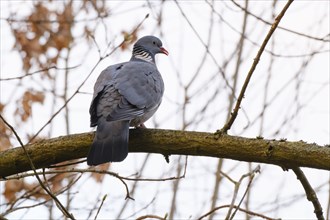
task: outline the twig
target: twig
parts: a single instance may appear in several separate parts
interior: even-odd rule
[[[227,133],[227,132],[231,127],[237,116],[241,105],[242,100],[244,97],[245,92],[256,67],[266,46],[272,35],[273,34],[284,15],[287,10],[293,1],[294,0],[288,0],[287,4],[284,7],[280,13],[276,18],[262,44],[258,52],[250,69],[243,85],[237,100],[236,103],[234,110],[231,114],[231,116],[228,121],[223,127],[220,131],[222,133]]]
[[[107,194],[103,196],[101,203],[99,207],[95,216],[94,220],[96,220],[101,208],[102,207],[105,200],[107,196]]]
[[[330,187],[329,187],[328,192],[328,199],[327,203],[326,216],[327,219],[330,219]],[[330,186],[330,174],[329,176],[329,180],[327,184],[328,184],[328,186]]]
[[[50,165],[49,167],[46,168],[55,168],[64,167],[68,166],[75,165],[86,162],[87,160],[88,159],[83,159],[81,160],[75,160],[75,161],[61,164]]]
[[[101,56],[101,50],[93,34],[90,34],[87,36],[91,37],[97,49],[99,56],[100,58]]]
[[[294,173],[296,174],[297,178],[301,183],[305,191],[308,201],[311,201],[314,207],[314,212],[318,220],[324,220],[322,208],[320,203],[314,190],[308,181],[308,180],[301,169],[298,167],[294,167],[296,168],[291,168]]]
[[[131,215],[124,218],[122,217],[120,218],[116,217],[115,219],[132,219],[132,217],[141,212],[144,210],[145,210],[155,201],[156,197],[153,197],[151,201],[143,207],[136,211],[131,214]]]
[[[251,173],[246,176],[250,176],[250,178],[248,184],[244,193],[240,201],[237,206],[236,208],[235,206],[235,210],[231,216],[230,219],[231,220],[233,219],[237,211],[240,207],[240,206],[242,203],[249,190],[253,180],[255,176],[255,173],[260,173],[260,165],[258,165]]]
[[[68,211],[57,198],[43,183],[38,174],[32,160],[31,160],[30,156],[25,147],[19,136],[13,127],[3,118],[1,114],[0,113],[0,117],[5,124],[11,129],[17,139],[24,151],[28,159],[30,165],[34,173],[34,174],[38,181],[40,185],[55,202],[62,213],[66,216],[71,219],[75,219],[73,215],[68,212]]]
[[[245,192],[238,206],[235,206],[234,204],[238,194],[238,191],[243,180],[245,178],[250,176],[253,177],[255,173],[260,172],[260,165],[258,165],[253,171],[246,174],[242,175],[238,182],[235,182],[235,187],[232,199],[231,204],[226,217],[225,219],[227,220],[230,219],[230,220],[233,219],[234,216],[241,203],[244,198],[246,194],[246,192],[249,188],[253,178],[250,179],[249,183]],[[231,216],[231,212],[234,207],[236,207],[236,211]]]
[[[250,211],[251,210],[246,210],[235,205],[234,204],[234,208],[236,208],[241,211],[253,216],[259,217],[267,220],[279,220],[281,219],[277,219],[265,216],[265,215]],[[231,207],[231,205],[223,205],[218,207],[217,207],[205,214],[198,218],[197,220],[201,220],[211,214],[220,209],[227,208]]]
[[[48,174],[69,173],[83,173],[88,172],[93,173],[106,174],[129,181],[146,181],[150,182],[167,181],[179,179],[181,179],[185,177],[186,169],[186,165],[185,163],[184,173],[180,176],[176,177],[160,178],[152,179],[154,178],[138,178],[124,177],[119,175],[119,174],[109,171],[105,170],[89,169],[82,169],[74,168],[63,170],[59,170],[39,171],[41,172],[36,171],[37,174]],[[27,173],[18,174],[10,176],[9,176],[4,179],[0,179],[0,181],[5,181],[15,179],[19,179],[35,175],[34,173],[29,172]]]
[[[173,192],[171,200],[171,204],[169,214],[169,219],[174,219],[174,217],[177,207],[177,199],[176,199],[178,194],[179,186],[180,182],[178,178],[177,180],[173,182],[173,187],[172,192]],[[182,168],[182,166],[180,162],[182,156],[180,155],[178,158],[178,162],[176,170],[178,176],[181,172]]]
[[[58,24],[65,23],[77,23],[94,21],[99,19],[103,19],[109,17],[109,14],[105,14],[107,13],[103,14],[99,14],[95,17],[91,18],[73,19],[68,19],[60,20],[60,21],[56,19],[24,19],[6,18],[2,18],[1,16],[0,20],[4,20],[10,23],[34,23],[38,24],[47,23],[54,23]]]
[[[29,76],[40,73],[53,69],[60,70],[65,70],[74,69],[80,66],[80,64],[75,66],[62,68],[55,66],[51,66],[47,68],[39,70],[33,72],[27,73],[21,76],[5,78],[0,78],[0,81],[4,81],[15,80],[22,79]]]
[[[166,220],[166,216],[164,217],[162,217],[154,215],[143,215],[145,216],[141,216],[136,219],[137,220],[141,220],[149,218],[162,220]]]
[[[138,170],[139,170],[139,173],[133,174],[134,175],[138,177],[142,176],[141,175],[144,171],[151,154],[146,154],[146,156],[141,166]],[[126,209],[127,205],[129,201],[130,200],[126,200],[122,206],[121,207],[115,219],[122,219],[122,217],[121,216]],[[133,197],[136,190],[139,183],[138,181],[134,181],[133,185],[131,186],[130,193]],[[127,219],[131,218],[129,217],[125,218]]]

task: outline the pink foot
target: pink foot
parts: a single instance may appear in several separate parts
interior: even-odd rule
[[[148,128],[143,124],[144,123],[140,124],[137,126],[135,127],[138,128]]]

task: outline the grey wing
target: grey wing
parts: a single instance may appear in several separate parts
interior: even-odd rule
[[[91,127],[92,127],[96,126],[100,117],[105,117],[115,109],[119,102],[120,98],[120,94],[114,89],[113,84],[110,83],[109,85],[104,85],[103,88],[98,90],[98,93],[93,94],[97,96],[93,98],[93,99],[89,110],[91,118]]]
[[[97,114],[97,106],[100,98],[102,94],[102,92],[100,92],[96,94],[96,97],[94,97],[91,104],[89,109],[90,117],[90,126],[92,127],[96,126],[98,121],[99,117]]]
[[[101,117],[105,117],[107,121],[131,120],[139,116],[143,115],[144,109],[138,108],[127,101],[125,97],[120,94],[113,84],[110,84],[105,86],[103,90],[99,92],[95,99],[94,99],[90,108],[91,118],[91,126],[96,126],[99,118]]]
[[[114,65],[112,65],[103,70],[97,79],[96,83],[95,83],[94,88],[93,101],[99,93],[103,90],[105,86],[109,84],[118,74],[120,74],[122,68],[127,62],[123,63],[121,63]]]
[[[104,116],[109,121],[128,120],[132,120],[143,115],[147,112],[158,107],[162,98],[164,87],[162,79],[157,69],[154,65],[141,63],[142,62],[129,62],[121,64],[115,65],[117,67],[111,69],[112,66],[106,69],[100,76],[94,88],[94,97],[90,108],[91,122],[91,126],[96,126],[99,118]],[[102,81],[107,78],[106,82]]]
[[[90,123],[91,127],[93,127],[97,125],[98,118],[101,117],[102,113],[101,115],[97,113],[97,108],[99,104],[100,100],[100,98],[104,95],[105,87],[112,84],[114,79],[120,72],[120,70],[125,63],[121,63],[107,67],[105,70],[102,71],[97,80],[94,86],[94,92],[92,101],[90,107],[89,111],[90,115]]]
[[[117,76],[116,82],[115,86],[122,95],[126,98],[128,102],[140,109],[146,109],[146,110],[154,108],[159,105],[162,99],[163,94],[164,90],[164,86],[162,78],[155,65],[147,63],[141,62],[130,62],[123,66],[123,71],[125,71],[125,74],[121,74]]]

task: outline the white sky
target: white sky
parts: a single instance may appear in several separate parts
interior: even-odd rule
[[[325,44],[278,29],[275,34],[276,45],[273,53],[290,56],[310,53],[316,50],[328,51],[315,56],[305,71],[299,71],[303,58],[275,57],[269,89],[269,97],[273,97],[296,73],[302,80],[299,90],[299,97],[295,96],[296,82],[292,82],[273,103],[267,111],[263,136],[267,138],[286,138],[290,140],[301,140],[329,145],[329,42]],[[159,1],[150,1],[154,5],[153,10],[145,6],[144,1],[107,1],[113,15],[105,20],[108,32],[100,25],[94,36],[103,53],[106,46],[105,36],[114,41],[114,45],[121,41],[120,31],[130,30],[143,19],[146,14],[150,12],[150,16],[144,23],[139,36],[154,34],[160,36],[166,49],[171,53],[169,57],[158,55],[157,60],[158,67],[164,78],[166,91],[163,102],[155,117],[162,129],[182,129],[182,113],[178,110],[183,101],[183,93],[179,86],[177,72],[184,85],[190,80],[200,61],[204,48],[180,13],[174,2],[167,2],[164,6],[163,14],[164,18],[161,33],[156,27],[155,14],[158,8]],[[263,212],[271,217],[279,217],[283,219],[298,218],[315,218],[311,204],[303,196],[294,203],[289,200],[297,195],[303,195],[302,187],[292,172],[283,172],[279,167],[262,165],[262,173],[258,176],[253,189],[251,210]],[[178,218],[198,217],[208,211],[214,181],[213,174],[216,168],[217,160],[212,158],[195,158],[189,157],[187,176],[180,184],[181,189],[178,198]],[[322,37],[329,33],[329,1],[295,1],[291,6],[281,22],[280,26],[313,36]],[[256,69],[245,96],[242,106],[248,117],[241,112],[229,134],[254,137],[259,135],[259,121],[244,129],[260,112],[269,60],[269,54],[265,52]],[[95,184],[86,174],[77,184],[74,201],[76,207],[92,207],[93,202],[103,197],[105,193],[109,195],[99,216],[105,218],[114,217],[124,201],[125,194],[124,187],[115,178],[107,178],[101,186]],[[12,1],[1,1],[1,78],[13,77],[22,75],[22,66],[17,51],[12,50],[14,41],[7,23],[2,19],[8,17],[10,12],[16,11],[18,17],[26,15],[32,2]],[[223,88],[207,113],[208,117],[197,125],[188,126],[187,130],[207,131],[212,132],[221,127],[225,120],[228,103],[228,90],[220,76],[205,87],[205,92],[191,100],[186,114],[188,119],[195,117],[196,110],[217,87]],[[145,213],[163,216],[169,210],[172,182],[141,182],[138,191],[133,197],[137,200],[131,203],[122,218],[126,217],[145,206],[156,196],[156,201],[143,212],[137,213],[135,218]],[[70,72],[70,93],[72,94],[90,72],[99,57],[95,45],[91,50],[85,45],[81,44],[72,51],[70,66],[82,65]],[[236,45],[239,35],[224,23],[215,14],[211,51],[221,66]],[[88,111],[91,95],[79,94],[69,103],[70,111],[71,134],[91,131]],[[179,3],[202,38],[206,43],[209,24],[209,6],[203,1],[185,1]],[[162,156],[153,154],[146,171],[142,174],[146,177],[174,176],[177,163],[177,156],[171,156],[171,164],[166,164]],[[33,110],[33,121],[17,131],[35,133],[50,117],[51,100],[47,100],[44,106],[35,106]],[[92,94],[92,88],[99,73],[109,65],[128,60],[131,52],[118,52],[101,62],[81,90]],[[230,1],[218,1],[215,9],[237,30],[241,30],[242,14]],[[124,162],[113,165],[112,170],[126,176],[137,172],[143,161],[145,155],[130,154]],[[248,39],[260,45],[270,27],[250,17],[247,29]],[[240,88],[259,48],[247,41],[240,70],[240,77],[238,88]],[[218,70],[209,57],[201,75],[189,91],[189,95],[199,89]],[[313,187],[321,186],[329,180],[329,172],[308,169],[304,169]],[[270,1],[250,1],[250,10],[270,22]],[[9,95],[16,89],[16,81],[1,81],[0,102],[9,102],[13,97]],[[236,166],[238,167],[229,175],[236,180],[247,171],[247,164],[226,160],[223,170],[227,171]],[[224,181],[218,205],[228,204],[231,198],[233,186],[229,181]],[[54,119],[52,137],[65,135],[63,113]],[[328,198],[329,186],[322,186],[317,193],[325,211]],[[24,218],[47,217],[47,209],[36,209],[28,212]],[[296,117],[293,121],[281,129],[278,134],[274,134],[288,114]],[[16,103],[12,103],[6,110],[5,115],[10,121],[14,120],[11,115]],[[25,79],[21,88],[39,88],[35,83]],[[269,211],[276,199],[285,205],[277,210]],[[294,115],[296,106],[295,99],[304,106],[298,115]],[[76,218],[86,218],[86,212],[72,210]],[[225,74],[232,75],[235,62],[231,62]],[[11,219],[18,218],[25,212],[17,212],[7,217]],[[278,3],[276,14],[283,8],[285,1]],[[73,34],[78,35],[81,29],[78,24]],[[151,119],[146,126],[155,127]],[[48,127],[42,135],[48,134]],[[59,92],[63,88],[59,82]],[[243,194],[244,185],[239,194]],[[242,6],[244,1],[238,1]],[[20,95],[17,91],[14,97]],[[62,104],[58,102],[57,109]]]

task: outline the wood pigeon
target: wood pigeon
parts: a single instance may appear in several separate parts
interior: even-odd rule
[[[96,134],[90,150],[87,157],[87,165],[97,165],[108,162],[119,162],[124,160],[128,154],[129,126],[140,127],[144,127],[143,123],[149,119],[156,111],[161,103],[164,90],[164,83],[155,63],[155,54],[162,53],[168,55],[168,51],[162,47],[162,41],[154,36],[146,36],[139,39],[134,45],[132,55],[130,61],[109,66],[101,72],[94,86],[94,92],[92,101],[89,110],[91,123],[91,127],[97,126]]]

